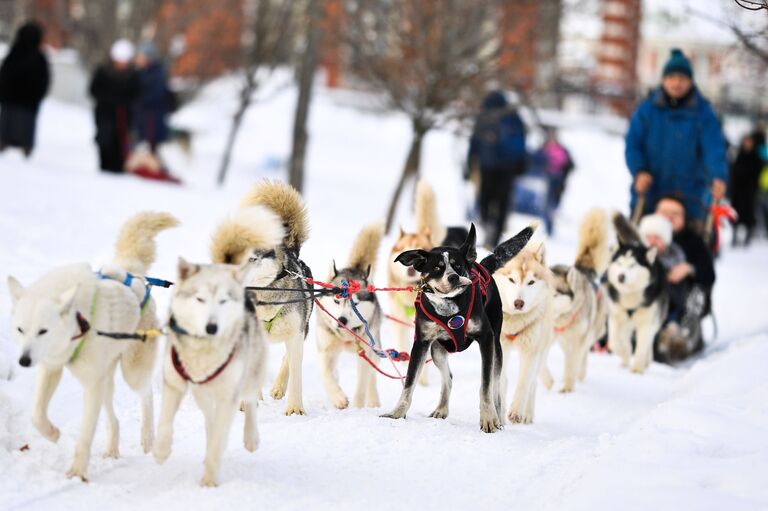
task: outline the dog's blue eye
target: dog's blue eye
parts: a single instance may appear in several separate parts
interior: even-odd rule
[[[40,329],[38,333],[38,336],[41,336],[47,333],[49,331],[46,329]]]
[[[24,332],[22,328],[21,327],[17,327],[17,331],[22,334],[24,334]]]

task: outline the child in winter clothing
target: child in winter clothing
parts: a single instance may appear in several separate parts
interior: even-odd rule
[[[664,269],[668,272],[680,264],[687,264],[685,254],[681,247],[672,241],[672,225],[666,218],[658,214],[644,216],[639,225],[640,235],[648,246],[654,246],[657,250],[657,256]]]

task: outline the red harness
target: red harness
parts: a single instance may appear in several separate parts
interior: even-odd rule
[[[466,339],[466,333],[475,303],[476,290],[478,288],[483,297],[483,303],[487,302],[487,288],[491,281],[491,277],[487,270],[479,264],[475,263],[471,271],[472,277],[471,292],[468,306],[464,316],[465,320],[461,331],[463,339]],[[454,346],[453,353],[460,351],[460,346],[455,334],[449,326],[435,315],[426,310],[422,297],[423,291],[420,291],[417,295],[415,302],[417,309],[427,318],[441,327],[448,334],[452,341]]]
[[[226,361],[213,373],[201,381],[196,381],[191,378],[185,369],[174,346],[171,349],[171,360],[174,368],[182,379],[188,382],[199,385],[205,384],[211,381],[221,374],[229,364],[235,355],[236,349],[236,345],[235,345]]]

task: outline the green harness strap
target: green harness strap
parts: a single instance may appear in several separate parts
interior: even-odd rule
[[[415,305],[411,304],[404,303],[401,297],[397,294],[394,294],[395,298],[398,303],[406,315],[408,319],[414,318],[416,314],[416,309]]]
[[[75,350],[67,363],[72,363],[76,360],[83,348],[89,332],[86,333],[79,342]],[[95,317],[96,308],[97,302],[97,294],[98,286],[94,292],[91,305],[90,316],[91,321],[93,321]]]
[[[274,317],[268,320],[263,320],[263,324],[265,329],[267,333],[270,333],[275,321],[280,318],[284,310],[285,306],[286,305],[282,305],[278,310]]]

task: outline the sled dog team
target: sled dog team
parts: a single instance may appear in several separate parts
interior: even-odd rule
[[[244,412],[243,445],[251,452],[259,446],[256,410],[266,369],[266,343],[285,343],[285,354],[269,395],[276,399],[286,398],[285,415],[305,413],[302,397],[302,358],[315,298],[319,295],[316,332],[322,382],[331,404],[343,410],[351,401],[339,384],[335,367],[342,351],[358,354],[357,381],[351,402],[354,407],[380,407],[376,365],[384,367],[379,334],[386,315],[370,284],[384,231],[380,223],[364,227],[357,236],[346,264],[325,277],[336,291],[318,294],[312,285],[313,274],[300,257],[300,249],[308,237],[308,216],[300,194],[284,183],[263,180],[243,198],[236,213],[218,226],[211,240],[211,263],[193,263],[180,258],[165,335],[167,339],[161,359],[163,375],[162,401],[155,439],[151,379],[161,330],[150,288],[158,282],[146,276],[155,258],[155,235],[179,223],[169,213],[143,212],[126,221],[116,241],[114,261],[95,272],[86,263],[57,267],[26,288],[12,276],[7,279],[13,303],[12,332],[21,349],[20,366],[36,366],[38,373],[32,413],[33,426],[46,438],[56,443],[60,433],[47,416],[48,405],[66,366],[85,389],[82,423],[69,475],[85,480],[93,438],[102,406],[107,418],[107,456],[119,456],[119,425],[113,408],[114,376],[118,364],[129,387],[142,397],[141,446],[162,464],[171,454],[174,417],[186,392],[190,391],[205,417],[206,449],[202,486],[217,485],[221,459],[235,413]],[[480,426],[484,432],[496,432],[506,419],[512,423],[532,423],[534,415],[537,377],[550,389],[554,383],[545,361],[555,339],[566,354],[562,392],[573,392],[576,379],[585,379],[588,349],[608,331],[609,346],[633,372],[642,373],[650,364],[653,339],[667,311],[664,278],[653,248],[647,248],[627,220],[617,213],[613,219],[619,247],[610,255],[608,214],[593,208],[582,220],[574,265],[547,267],[543,242],[529,242],[535,228],[527,227],[478,262],[475,229],[447,228],[439,222],[434,192],[425,181],[418,184],[416,197],[416,231],[400,233],[388,261],[388,286],[413,290],[387,294],[397,350],[410,354],[401,396],[388,418],[405,418],[417,382],[427,383],[428,357],[442,377],[440,399],[430,417],[447,418],[452,384],[448,354],[461,352],[477,341],[481,353]],[[509,351],[519,349],[519,371],[510,405],[505,414]],[[350,283],[360,284],[351,294],[340,295],[338,289],[351,289]],[[630,365],[633,332],[638,345]]]

